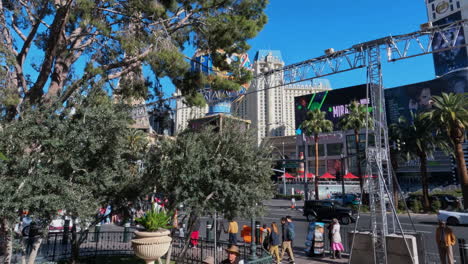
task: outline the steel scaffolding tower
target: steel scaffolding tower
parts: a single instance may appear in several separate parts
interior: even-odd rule
[[[381,50],[387,50],[387,61],[394,61],[468,46],[468,44],[458,45],[456,41],[468,25],[468,20],[463,20],[435,28],[428,24],[420,31],[408,34],[388,37],[356,45],[349,49],[335,52],[329,49],[327,55],[305,61],[270,71],[256,77],[257,81],[263,78],[267,86],[265,89],[271,89],[277,86],[269,86],[271,76],[282,74],[284,78],[281,86],[361,68],[367,67],[367,99],[372,105],[372,117],[369,113],[367,118],[372,118],[373,128],[366,128],[366,151],[367,175],[375,175],[377,178],[367,177],[371,215],[371,232],[373,244],[374,263],[387,263],[386,238],[390,231],[395,234],[396,224],[404,240],[410,256],[413,256],[405,238],[404,231],[396,214],[395,203],[391,194],[393,181],[392,177],[387,124],[386,120],[385,103],[381,64]],[[431,46],[436,36],[442,37],[447,47],[436,50]],[[391,210],[392,214],[388,224],[387,217],[387,209]],[[369,144],[369,136],[374,136],[373,144]],[[388,197],[390,209],[386,204],[386,197]],[[369,133],[371,129],[374,133]]]

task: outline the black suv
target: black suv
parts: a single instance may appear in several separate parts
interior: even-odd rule
[[[330,219],[337,218],[341,224],[346,225],[356,221],[353,211],[349,208],[344,207],[340,206],[337,202],[326,200],[311,200],[305,201],[304,208],[304,216],[306,216],[308,221],[320,221],[324,219]]]

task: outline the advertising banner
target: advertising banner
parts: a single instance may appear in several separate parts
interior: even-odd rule
[[[385,90],[386,108],[388,124],[395,123],[397,122],[399,117],[403,117],[407,120],[411,120],[411,112],[415,113],[431,109],[431,98],[436,95],[441,95],[442,92],[447,93],[463,93],[468,92],[468,69],[459,69],[443,76],[443,77],[424,82],[417,83],[388,89]]]
[[[306,119],[307,112],[314,109],[319,109],[322,111],[326,112],[326,118],[331,121],[332,121],[335,127],[335,131],[339,130],[337,125],[341,117],[348,112],[347,106],[353,101],[357,101],[363,104],[368,104],[366,97],[366,85],[364,84],[345,88],[333,90],[296,97],[295,98],[295,122],[296,129],[300,132],[302,122]]]
[[[466,46],[461,48],[453,49],[446,51],[433,53],[433,57],[436,76],[441,76],[451,71],[462,68],[468,66],[468,61],[467,50]],[[443,49],[448,47],[448,43],[455,41],[456,46],[465,44],[465,38],[463,30],[459,32],[458,38],[454,41],[454,35],[456,34],[455,29],[451,32],[449,32],[443,36],[442,34],[436,34],[432,43],[433,50]],[[434,26],[439,26],[451,23],[456,21],[461,20],[461,12],[459,11],[434,22]]]

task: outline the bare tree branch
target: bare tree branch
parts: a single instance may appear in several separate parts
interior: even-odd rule
[[[23,41],[26,41],[26,37],[17,26],[16,26],[14,21],[13,20],[12,27],[14,30]]]
[[[28,15],[29,21],[33,24],[37,18],[31,11],[29,5],[22,0],[19,0],[20,4],[24,7]],[[40,19],[39,20],[41,24],[42,24],[48,28],[50,28],[50,25],[44,21],[43,22],[42,18]]]

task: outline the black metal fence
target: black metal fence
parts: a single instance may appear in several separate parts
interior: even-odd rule
[[[102,256],[133,256],[134,254],[131,244],[131,240],[134,236],[134,232],[124,232],[119,231],[115,232],[92,232],[84,233],[84,241],[80,244],[79,251],[79,256],[88,258]],[[178,259],[183,249],[185,241],[185,238],[174,237],[171,250],[171,259],[177,259],[177,263],[201,263],[203,259],[209,256],[217,257],[217,263],[227,258],[227,254],[226,250],[230,245],[225,241],[217,242],[216,247],[213,241],[209,241],[202,239],[198,239],[196,247],[189,247],[181,260]],[[63,260],[70,259],[72,255],[71,235],[62,233],[50,233],[42,242],[38,254],[38,262],[56,262]],[[269,254],[259,246],[256,246],[255,254],[260,261],[254,261],[257,263],[271,263],[271,258]],[[251,254],[251,244],[238,244],[242,259],[249,259]],[[28,247],[33,244],[35,238],[23,238],[21,242],[27,247],[27,253],[29,253]],[[20,252],[17,251],[12,263],[20,263]]]
[[[126,232],[118,231],[116,232],[90,232],[85,235],[84,241],[80,246],[79,253],[81,257],[114,256],[130,256],[135,255],[131,246],[131,240],[133,237],[133,232]],[[45,261],[54,262],[71,258],[72,253],[71,238],[71,234],[65,235],[62,233],[51,233],[45,238],[44,238],[38,253],[38,262]],[[227,257],[226,249],[230,246],[226,241],[219,241],[215,248],[214,241],[208,241],[200,238],[196,247],[190,247],[187,251],[183,259],[180,263],[200,263],[205,257],[210,256],[216,257],[219,262]],[[429,241],[434,241],[434,235],[430,233],[411,234],[417,236],[419,263],[431,264],[440,262],[437,246]],[[340,231],[345,252],[349,254],[351,243],[349,233],[355,228],[342,226]],[[182,251],[184,244],[184,240],[178,237],[174,237],[171,252],[171,259],[176,259]],[[271,263],[271,258],[259,244],[256,248],[256,255],[260,263]],[[238,245],[243,259],[250,259],[251,245],[240,243]],[[327,234],[324,234],[324,248],[327,253],[330,249],[330,242]],[[457,263],[462,263],[457,244],[454,248],[454,256]],[[23,238],[22,242],[27,246],[32,244],[34,241],[28,238]],[[20,263],[19,256],[21,252],[17,251],[13,263]],[[249,263],[255,263],[250,260]]]

